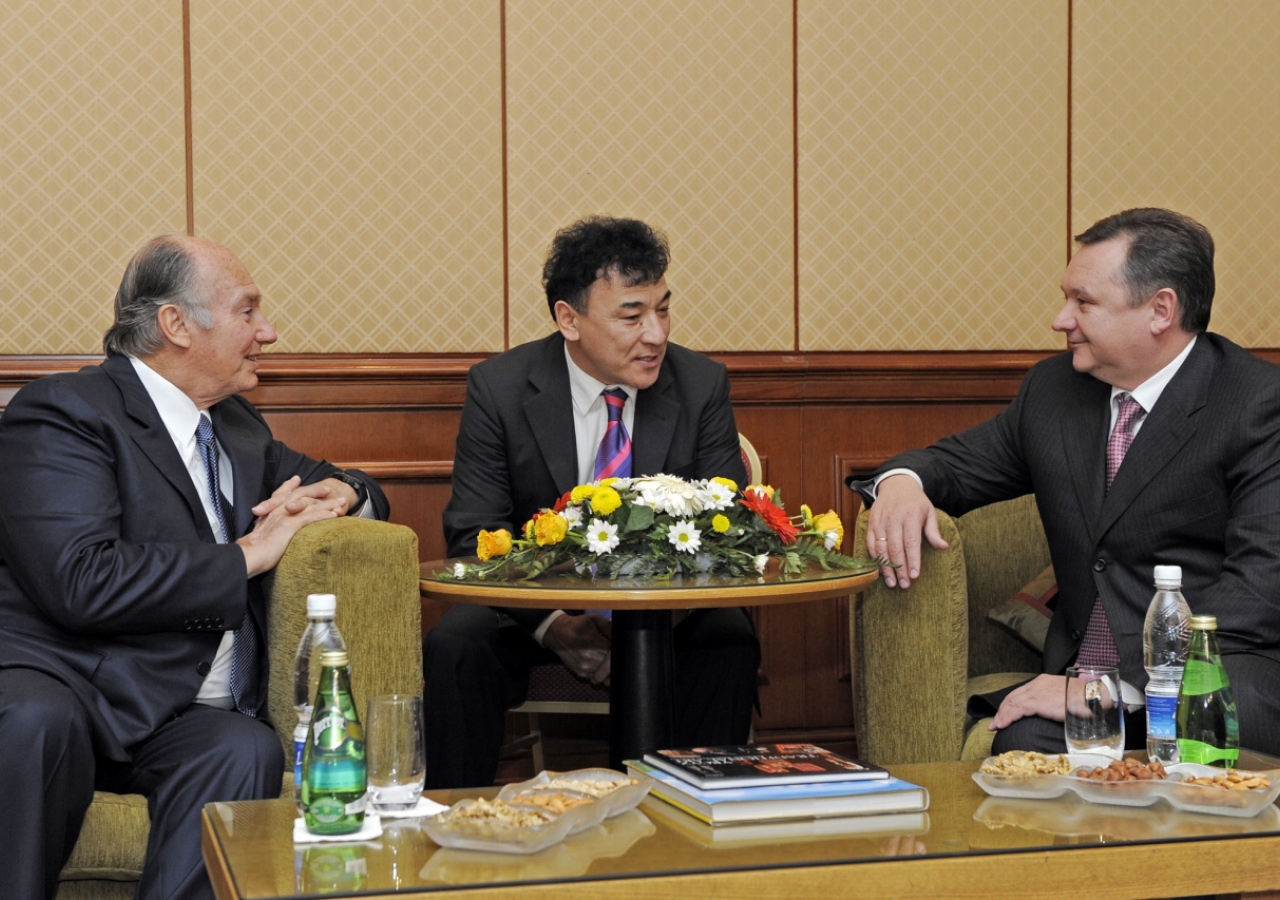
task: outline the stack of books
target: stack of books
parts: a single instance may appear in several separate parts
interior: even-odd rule
[[[891,776],[888,771],[809,744],[755,744],[742,746],[663,750],[646,754],[643,761],[626,760],[630,774],[655,779],[650,793],[712,828],[703,836],[717,842],[736,839],[729,831],[737,832],[737,840],[793,836],[798,838],[873,832],[910,833],[927,829],[928,792],[924,788]],[[852,816],[873,817],[882,821],[817,822],[813,820]],[[773,823],[765,827],[743,828],[745,824]],[[722,830],[714,826],[738,826]]]

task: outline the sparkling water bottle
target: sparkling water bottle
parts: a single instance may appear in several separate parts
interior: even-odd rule
[[[1177,706],[1177,730],[1180,761],[1232,767],[1237,763],[1239,751],[1239,730],[1236,705],[1225,667],[1222,662],[1216,638],[1217,620],[1215,616],[1193,616],[1191,622],[1192,634]]]
[[[364,734],[352,697],[348,669],[348,653],[344,650],[326,650],[321,653],[322,669],[304,755],[302,787],[303,810],[306,827],[315,834],[345,834],[357,831],[362,827],[367,801],[367,770]]]
[[[325,650],[347,650],[346,646],[334,620],[336,609],[336,596],[332,594],[312,594],[307,597],[308,624],[301,637],[294,665],[294,704],[298,717],[298,724],[294,732],[294,770],[295,800],[301,812],[302,806],[301,795],[303,755],[312,714],[312,701],[317,691],[320,675],[320,654]]]
[[[1144,663],[1148,676],[1146,689],[1147,745],[1149,759],[1168,763],[1177,762],[1179,758],[1177,741],[1176,718],[1179,688],[1182,680],[1190,634],[1191,611],[1181,592],[1181,568],[1177,566],[1155,566],[1154,578],[1156,590],[1146,615],[1143,637]]]

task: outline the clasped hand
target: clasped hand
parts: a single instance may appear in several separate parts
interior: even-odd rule
[[[554,651],[570,671],[581,678],[588,678],[595,684],[608,684],[610,679],[611,621],[595,612],[582,615],[561,615],[556,617],[548,627],[543,637],[543,645]]]
[[[298,476],[293,476],[280,485],[271,496],[251,509],[257,518],[252,531],[236,542],[244,552],[248,576],[252,577],[272,569],[279,561],[293,537],[300,529],[313,522],[344,516],[356,493],[345,483],[332,479],[304,486]]]

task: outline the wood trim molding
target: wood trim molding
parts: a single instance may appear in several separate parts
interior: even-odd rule
[[[914,404],[1007,402],[1013,398],[1028,369],[1053,351],[872,351],[864,352],[780,352],[710,353],[730,369],[733,401],[755,405],[910,403]],[[470,366],[488,358],[488,354],[279,354],[262,357],[259,387],[247,395],[259,408],[276,410],[327,407],[460,409]],[[87,355],[0,355],[0,405],[25,383],[36,378],[97,363],[102,357]],[[1259,357],[1280,365],[1280,347],[1252,350]]]
[[[454,464],[452,460],[415,460],[411,461],[369,462],[339,462],[333,463],[340,469],[359,469],[377,480],[408,480],[432,482],[447,482],[451,480]]]

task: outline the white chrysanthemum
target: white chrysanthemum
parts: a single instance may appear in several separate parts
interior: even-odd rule
[[[633,483],[633,489],[638,490],[651,506],[660,512],[665,512],[673,516],[684,517],[696,515],[702,512],[704,503],[703,492],[696,486],[674,476],[659,474]]]
[[[735,493],[725,485],[714,481],[708,481],[703,484],[702,489],[704,508],[720,511],[731,508],[734,502]]]
[[[464,578],[466,573],[466,567],[464,563],[458,562],[454,564],[453,571],[453,576],[458,579]]]
[[[668,538],[670,543],[679,551],[694,554],[700,547],[700,531],[694,527],[694,522],[687,520],[676,521],[669,531]]]
[[[824,546],[826,550],[830,551],[835,549],[839,542],[840,537],[838,532],[834,530],[825,532],[824,539]]]
[[[629,489],[632,484],[632,479],[629,477],[618,477],[609,486],[620,492]]]
[[[763,574],[769,560],[769,556],[766,554],[756,555],[754,559],[754,564],[756,569],[759,574]]]
[[[582,524],[583,518],[581,507],[574,505],[570,505],[565,508],[561,514],[568,523],[568,527],[572,529]]]
[[[616,548],[620,540],[617,535],[617,525],[603,521],[594,517],[590,522],[587,531],[587,544],[589,549],[598,555],[610,554]]]

